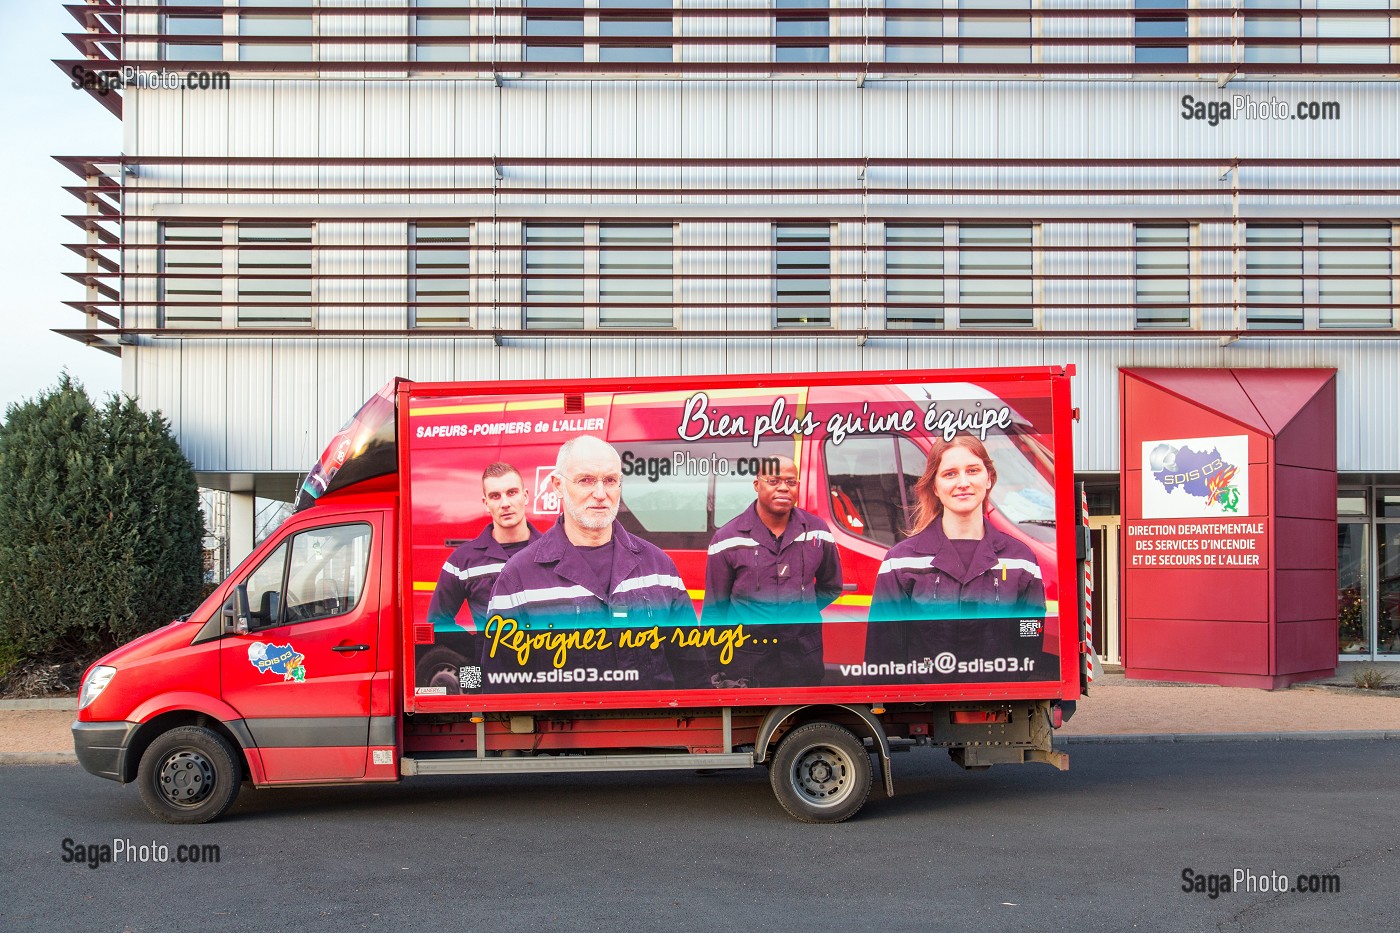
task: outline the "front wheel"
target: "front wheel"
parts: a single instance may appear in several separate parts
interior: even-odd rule
[[[770,773],[770,783],[779,802],[789,814],[800,821],[812,823],[838,823],[853,816],[867,799],[872,781],[872,768],[869,754],[860,739],[848,729],[832,723],[814,722],[794,729],[781,740],[773,757]]]
[[[143,801],[156,817],[168,823],[191,824],[208,822],[218,818],[231,806],[237,796],[242,778],[242,770],[235,751],[223,736],[207,728],[186,725],[165,732],[153,741],[141,757],[137,777],[138,788]]]

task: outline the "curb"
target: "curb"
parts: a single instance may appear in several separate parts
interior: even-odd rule
[[[19,752],[17,753],[0,753],[0,766],[19,765],[60,765],[77,764],[78,760],[76,754],[72,752]]]
[[[1080,735],[1059,736],[1055,737],[1055,744],[1123,744],[1174,743],[1178,744],[1307,741],[1355,741],[1400,740],[1400,730],[1356,730],[1352,731],[1316,731],[1237,733],[1183,733]]]
[[[60,698],[48,698],[0,700],[0,711],[30,711],[53,710],[70,710],[77,714],[77,698],[71,697],[62,697]]]

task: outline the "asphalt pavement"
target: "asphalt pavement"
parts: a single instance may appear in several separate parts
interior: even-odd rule
[[[0,928],[29,930],[420,929],[523,931],[885,930],[1266,931],[1391,928],[1400,907],[1394,816],[1400,741],[1271,742],[1072,746],[1068,773],[1037,764],[965,773],[940,752],[923,748],[895,757],[897,797],[876,792],[854,820],[835,826],[796,824],[774,801],[764,772],[538,775],[418,779],[400,786],[248,791],[219,823],[170,827],[150,819],[134,791],[67,767],[0,767]],[[121,843],[122,857],[103,862],[100,847]],[[1221,892],[1239,870],[1241,889]]]

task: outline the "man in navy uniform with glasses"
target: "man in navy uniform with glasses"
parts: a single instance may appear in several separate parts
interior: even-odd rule
[[[562,444],[551,480],[560,497],[562,515],[550,530],[509,559],[497,578],[489,601],[483,667],[492,671],[529,672],[529,681],[516,681],[515,690],[663,689],[700,685],[684,675],[686,651],[671,636],[673,629],[696,624],[695,614],[687,590],[673,561],[660,548],[629,533],[616,521],[621,502],[621,460],[615,448],[598,437],[582,435]],[[559,666],[548,650],[532,651],[525,660],[500,641],[501,631],[514,633],[513,638],[594,632],[593,640],[578,645]],[[645,633],[655,630],[655,637],[628,638],[626,630]],[[583,668],[585,680],[573,680]],[[543,686],[522,688],[521,682]]]
[[[749,642],[735,651],[732,663],[720,666],[717,654],[708,659],[712,686],[726,687],[818,686],[824,677],[821,611],[841,594],[843,580],[838,550],[827,524],[821,518],[796,506],[799,483],[796,463],[785,456],[761,460],[760,474],[753,484],[757,497],[752,505],[716,532],[708,549],[702,624],[706,626],[744,626]]]

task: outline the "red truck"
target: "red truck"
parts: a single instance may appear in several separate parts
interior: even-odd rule
[[[966,769],[1035,761],[1068,767],[1050,739],[1087,687],[1082,572],[1086,538],[1072,483],[1070,375],[1068,367],[465,384],[391,382],[336,435],[304,482],[295,512],[191,614],[108,654],[86,672],[73,731],[79,760],[90,773],[137,786],[151,812],[167,822],[202,823],[223,814],[246,779],[256,787],[397,781],[419,775],[768,767],[775,796],[793,817],[813,823],[848,819],[866,802],[876,759],[887,795],[893,794],[890,754],[917,746],[943,747]]]

